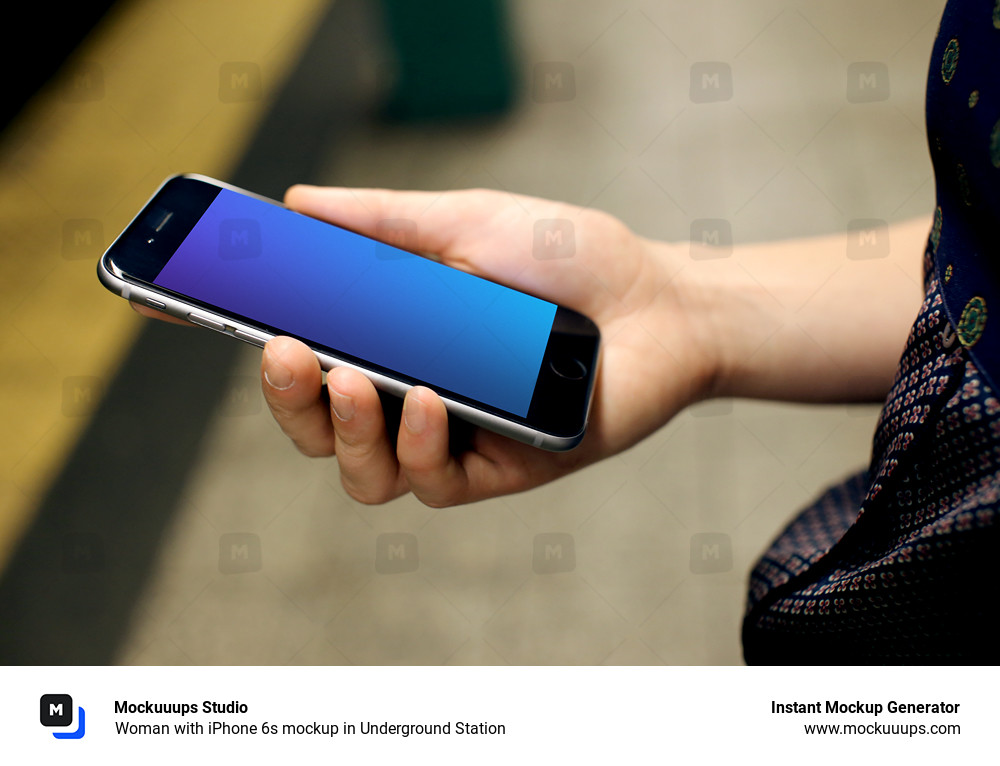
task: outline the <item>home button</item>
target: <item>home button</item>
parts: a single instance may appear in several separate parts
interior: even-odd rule
[[[550,360],[549,367],[561,378],[571,381],[579,381],[584,379],[587,374],[587,369],[584,364],[574,357],[566,355],[557,356]]]

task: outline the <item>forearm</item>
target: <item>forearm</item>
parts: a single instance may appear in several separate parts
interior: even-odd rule
[[[715,344],[717,363],[709,395],[820,402],[882,400],[890,387],[901,351],[923,295],[921,263],[931,219],[925,217],[890,226],[890,250],[888,256],[864,261],[847,258],[847,234],[740,246],[727,258],[691,261],[678,276],[688,282],[709,336],[704,342]]]

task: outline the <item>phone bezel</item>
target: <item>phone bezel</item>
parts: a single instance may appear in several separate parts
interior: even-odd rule
[[[220,191],[226,189],[279,207],[293,215],[302,215],[276,201],[202,175],[186,174],[168,177],[103,255],[97,268],[106,287],[125,297],[145,304],[151,297],[162,311],[188,320],[193,312],[199,318],[220,323],[212,328],[259,346],[277,334],[298,338],[314,351],[326,371],[335,366],[350,366],[367,375],[380,389],[401,396],[413,385],[426,385],[440,394],[449,410],[462,418],[533,445],[552,450],[568,450],[583,440],[597,376],[600,350],[600,333],[594,321],[566,307],[558,305],[527,414],[520,416],[329,347],[308,339],[159,286],[153,281]],[[143,225],[159,207],[176,215],[169,233],[160,232],[147,243]],[[573,381],[558,375],[552,361],[564,357],[577,358],[587,371],[584,379]]]

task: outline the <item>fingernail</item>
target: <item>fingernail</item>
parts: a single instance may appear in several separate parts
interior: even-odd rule
[[[278,390],[286,390],[290,388],[294,385],[294,378],[289,370],[278,362],[276,358],[269,351],[265,351],[266,362],[264,374],[265,378],[270,386]]]
[[[354,416],[356,407],[353,397],[339,392],[331,387],[330,394],[331,406],[336,417],[343,422],[347,422]]]
[[[426,426],[427,418],[426,406],[412,393],[406,397],[404,402],[403,415],[404,422],[408,430],[415,435],[420,435]]]

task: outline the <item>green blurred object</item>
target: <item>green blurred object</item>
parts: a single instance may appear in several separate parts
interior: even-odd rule
[[[396,57],[392,71],[392,85],[383,108],[383,117],[398,121],[470,117],[497,114],[507,109],[514,101],[514,76],[505,2],[501,0],[382,0],[386,31]]]

